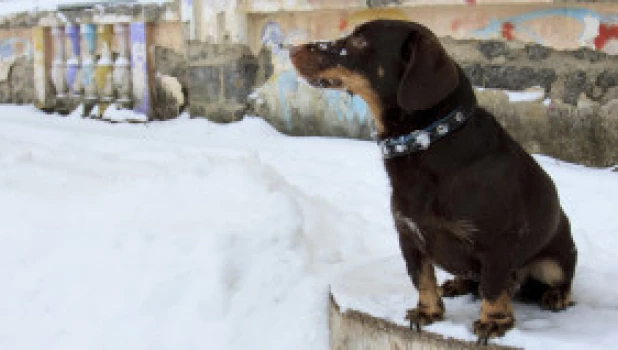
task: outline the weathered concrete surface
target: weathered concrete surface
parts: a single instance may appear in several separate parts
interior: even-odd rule
[[[539,153],[549,155],[567,161],[592,166],[606,167],[618,164],[618,100],[612,100],[603,106],[593,102],[583,102],[578,106],[572,106],[564,103],[554,102],[547,106],[537,102],[509,102],[507,96],[501,91],[483,91],[477,93],[481,105],[493,113],[506,130],[531,153]]]
[[[514,349],[507,347],[493,345],[485,346],[478,346],[474,343],[450,338],[445,338],[440,335],[424,331],[420,332],[412,331],[407,328],[371,316],[363,313],[351,310],[342,313],[331,296],[329,307],[330,346],[331,350],[362,350],[377,349],[384,350],[457,349],[484,349],[488,350],[501,349]]]
[[[26,57],[18,57],[9,65],[6,80],[0,80],[0,103],[11,103],[20,104],[33,103],[34,93],[33,70],[32,60]]]
[[[575,50],[557,50],[536,44],[524,44],[520,42],[460,40],[443,37],[442,42],[447,50],[465,70],[474,86],[512,90],[520,90],[539,85],[545,89],[547,97],[574,105],[583,97],[603,104],[618,97],[618,56],[583,48]]]
[[[190,42],[188,47],[189,81],[189,100],[191,116],[202,117],[208,116],[209,119],[217,121],[231,121],[241,119],[248,110],[247,98],[255,86],[258,69],[258,58],[252,54],[246,45],[236,44],[211,44],[200,42]]]
[[[547,154],[568,161],[595,166],[609,166],[618,163],[617,130],[615,101],[618,97],[618,57],[586,49],[561,51],[535,44],[508,42],[461,40],[444,38],[444,46],[462,66],[474,85],[487,88],[513,90],[522,90],[539,85],[546,94],[542,97],[554,101],[547,107],[540,102],[510,103],[504,94],[488,91],[479,93],[480,104],[492,111],[509,132],[531,152]],[[272,53],[278,64],[272,74],[257,90],[249,101],[252,113],[263,117],[281,131],[293,135],[316,135],[371,139],[372,119],[366,104],[357,96],[352,96],[340,91],[313,89],[299,80],[294,70],[286,60],[287,51],[279,49]],[[260,67],[258,71],[266,71]]]

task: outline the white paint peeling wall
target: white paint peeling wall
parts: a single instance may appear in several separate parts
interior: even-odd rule
[[[190,18],[194,23],[190,24],[190,37],[211,43],[237,43],[246,44],[248,37],[247,33],[248,27],[247,15],[242,8],[243,0],[183,0],[183,20]]]

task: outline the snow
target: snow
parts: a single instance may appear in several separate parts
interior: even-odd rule
[[[0,278],[3,282],[0,303],[0,349],[318,349],[328,349],[328,293],[330,284],[342,306],[358,308],[401,323],[406,309],[414,304],[417,297],[405,274],[389,209],[389,188],[377,145],[372,142],[310,137],[303,138],[280,135],[261,119],[248,117],[237,123],[223,125],[185,116],[173,121],[138,124],[112,124],[94,120],[45,114],[31,107],[0,105]],[[607,169],[590,169],[539,156],[538,160],[556,180],[566,211],[570,215],[581,258],[573,293],[578,305],[563,313],[544,313],[531,306],[516,305],[518,327],[499,342],[534,349],[551,346],[563,348],[614,348],[618,338],[614,329],[618,319],[616,256],[618,175]],[[446,301],[447,321],[429,327],[435,332],[471,339],[470,326],[478,311],[478,303],[464,297]]]
[[[479,87],[475,87],[476,90],[483,91],[500,91],[506,94],[510,102],[538,101],[542,101],[545,94],[544,88],[537,86],[521,91],[509,90],[499,89],[495,89]]]
[[[112,104],[103,112],[102,119],[114,122],[147,122],[148,120],[147,116],[143,114],[138,113],[131,109],[123,109],[119,108],[116,104]]]

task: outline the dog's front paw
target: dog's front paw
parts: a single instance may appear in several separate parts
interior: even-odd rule
[[[478,339],[478,343],[482,345],[487,345],[489,339],[504,336],[508,330],[514,327],[515,320],[512,314],[493,314],[485,319],[476,320],[473,325],[474,332]]]
[[[540,303],[541,308],[545,310],[555,311],[553,312],[561,311],[565,309],[570,306],[574,305],[570,298],[570,293],[563,288],[557,287],[549,289],[543,293]]]
[[[444,316],[444,308],[441,303],[433,308],[423,305],[419,303],[418,307],[407,311],[406,320],[410,321],[410,329],[415,329],[419,332],[421,327],[434,323],[434,322],[443,320]]]

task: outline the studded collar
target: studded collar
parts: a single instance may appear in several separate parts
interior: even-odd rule
[[[444,117],[436,121],[427,127],[421,130],[416,130],[411,133],[378,141],[378,145],[384,159],[388,159],[406,155],[428,149],[433,143],[453,132],[463,125],[471,116],[476,108],[466,109],[461,106],[452,111]]]

